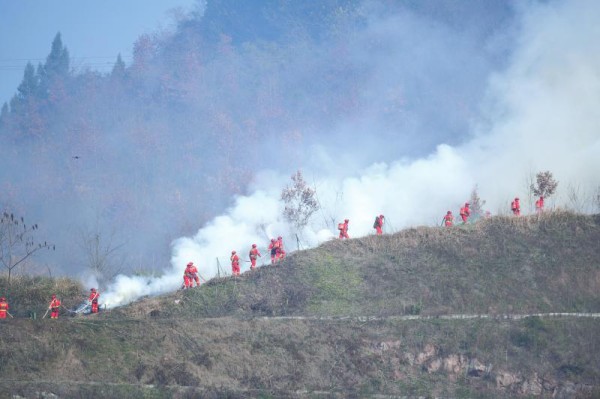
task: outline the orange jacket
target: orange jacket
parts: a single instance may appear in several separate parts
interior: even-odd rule
[[[98,291],[94,291],[96,292],[91,292],[89,297],[89,301],[92,302],[97,302],[100,295]]]
[[[56,298],[52,300],[49,305],[49,308],[56,309],[60,307],[61,303],[59,299],[57,298]]]
[[[257,257],[261,257],[261,255],[258,249],[257,248],[253,248],[249,251],[249,255],[250,259],[257,259]]]
[[[237,254],[233,254],[235,255],[232,255],[230,259],[231,259],[232,265],[233,266],[239,266],[239,258]]]

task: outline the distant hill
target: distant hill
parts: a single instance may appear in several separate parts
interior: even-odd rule
[[[23,317],[0,322],[0,396],[35,398],[52,393],[60,397],[220,398],[415,397],[536,397],[591,398],[600,396],[600,215],[587,216],[554,211],[538,217],[493,217],[470,225],[451,228],[418,227],[379,237],[371,236],[344,241],[332,240],[312,250],[293,252],[284,262],[233,278],[214,279],[199,288],[151,298],[93,316],[64,317],[56,321],[26,319],[22,308],[14,311]],[[78,298],[74,293],[64,300],[76,303]],[[453,319],[451,315],[464,315],[465,319]]]

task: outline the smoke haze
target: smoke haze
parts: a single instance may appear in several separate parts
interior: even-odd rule
[[[298,233],[303,247],[312,246],[334,237],[336,223],[349,217],[351,238],[373,233],[372,224],[375,214],[384,213],[387,219],[386,231],[391,232],[409,226],[438,224],[447,209],[457,212],[477,183],[480,195],[493,214],[508,213],[510,200],[516,196],[528,198],[528,178],[537,171],[551,170],[562,186],[553,206],[568,206],[566,184],[572,182],[593,189],[600,186],[600,55],[598,51],[600,5],[592,1],[537,3],[518,6],[515,24],[515,47],[506,61],[506,69],[489,75],[485,98],[476,115],[469,115],[469,130],[459,134],[460,141],[444,135],[426,134],[425,141],[441,136],[436,147],[423,157],[409,156],[400,142],[406,138],[397,132],[379,136],[381,130],[387,130],[385,115],[374,111],[389,106],[385,88],[405,87],[393,73],[378,73],[393,63],[396,51],[444,52],[444,42],[453,40],[452,34],[409,15],[371,21],[360,41],[380,37],[393,37],[389,43],[384,41],[380,54],[367,52],[375,66],[367,90],[359,95],[369,98],[367,109],[361,110],[358,124],[352,116],[337,122],[333,134],[319,144],[313,143],[301,166],[308,181],[315,187],[322,208],[305,230]],[[180,286],[184,265],[192,259],[199,267],[200,272],[206,279],[230,270],[227,258],[234,248],[244,260],[252,243],[259,243],[265,264],[269,261],[265,248],[269,238],[283,235],[289,251],[297,246],[295,231],[281,219],[280,189],[290,182],[288,175],[266,171],[256,177],[248,195],[237,196],[231,207],[199,229],[195,235],[176,239],[172,244],[171,268],[162,278],[150,280],[144,293],[173,290]],[[445,111],[438,112],[440,103],[427,104],[401,121],[404,127],[428,120],[424,115],[432,115],[431,123],[439,127],[447,123],[452,131],[452,120]],[[121,287],[111,286],[112,291],[128,290],[137,279],[120,276]],[[408,33],[416,33],[418,37],[428,36],[433,42],[421,48]],[[433,82],[415,81],[415,90],[440,83],[433,72]],[[393,99],[403,113],[405,102],[414,101],[415,95]],[[414,44],[413,49],[393,45],[399,37]],[[380,161],[395,151],[400,159]],[[406,145],[418,153],[427,147]],[[353,43],[350,52],[365,47]],[[390,140],[387,146],[378,140],[382,137]],[[366,144],[375,136],[376,147]],[[456,112],[456,98],[450,106]],[[222,269],[217,271],[217,257]],[[445,68],[460,67],[451,63]],[[459,87],[463,82],[451,82]],[[460,48],[456,56],[462,58]]]
[[[194,261],[204,279],[230,272],[229,256],[234,249],[244,261],[252,243],[257,243],[263,256],[258,264],[270,262],[266,247],[271,237],[283,236],[288,250],[311,247],[336,236],[336,223],[349,217],[351,238],[371,234],[374,215],[386,215],[386,233],[417,225],[438,225],[448,209],[456,213],[476,185],[491,214],[507,213],[511,198],[527,198],[529,179],[537,172],[549,169],[560,184],[549,206],[570,206],[568,184],[594,191],[599,185],[600,133],[599,33],[600,6],[593,1],[471,2],[334,0],[318,10],[312,2],[267,1],[252,5],[230,0],[201,1],[197,11],[179,19],[174,28],[142,36],[134,45],[132,65],[116,65],[110,76],[89,71],[66,71],[39,104],[22,86],[8,116],[0,118],[0,203],[40,226],[38,237],[55,242],[57,253],[37,259],[30,270],[51,268],[54,272],[80,276],[84,283],[101,287],[103,303],[114,306],[179,288],[186,262]],[[316,191],[321,208],[303,231],[297,232],[282,219],[281,191],[298,168]],[[98,236],[103,249],[111,250],[123,273],[112,280],[110,270],[90,276],[81,240]]]

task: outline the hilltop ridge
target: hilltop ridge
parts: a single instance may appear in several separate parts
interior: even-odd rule
[[[492,315],[509,313],[598,312],[600,308],[600,215],[582,215],[555,211],[544,215],[518,218],[496,217],[453,228],[415,227],[384,236],[370,236],[343,241],[333,240],[311,250],[294,252],[278,266],[266,266],[237,278],[214,279],[200,287],[145,299],[98,315],[47,320],[14,319],[0,324],[1,394],[34,399],[50,392],[60,397],[213,398],[245,398],[450,397],[533,397],[594,398],[600,393],[600,372],[598,354],[600,347],[600,318],[545,317],[469,319],[434,318],[438,315],[467,313]],[[406,316],[435,316],[412,320]]]

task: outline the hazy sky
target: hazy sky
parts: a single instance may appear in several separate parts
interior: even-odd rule
[[[168,28],[177,9],[190,10],[195,4],[197,0],[161,0],[157,1],[139,0],[92,0],[88,1],[74,0],[47,1],[37,0],[0,0],[0,105],[9,100],[14,95],[23,75],[25,65],[30,61],[36,66],[40,62],[44,62],[50,51],[51,43],[57,32],[61,32],[63,43],[70,52],[72,66],[79,70],[87,67],[103,72],[110,71],[118,54],[129,64],[133,43],[142,33],[150,33],[162,28]]]

